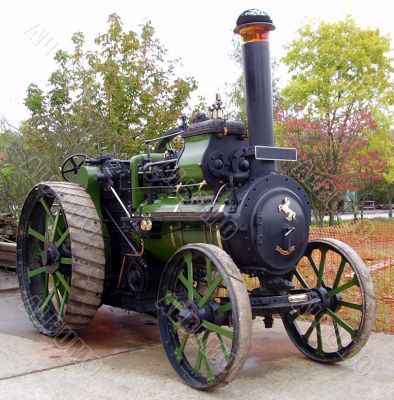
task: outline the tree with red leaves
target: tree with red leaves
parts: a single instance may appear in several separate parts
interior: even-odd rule
[[[278,113],[278,122],[282,132],[281,141],[298,148],[299,152],[299,161],[288,171],[305,185],[312,197],[315,215],[321,224],[326,208],[329,213],[329,223],[333,224],[338,205],[347,190],[359,190],[369,180],[378,179],[382,161],[380,155],[369,146],[369,139],[378,128],[381,116],[388,113],[394,103],[393,60],[390,56],[390,40],[380,34],[379,30],[365,29],[358,27],[353,19],[349,17],[345,20],[337,23],[322,22],[316,27],[307,24],[298,31],[298,36],[287,47],[287,53],[283,60],[289,69],[292,78],[282,92],[284,111]]]
[[[315,218],[321,226],[326,210],[330,216],[330,224],[334,224],[334,216],[337,210],[338,203],[348,190],[359,191],[364,188],[367,183],[381,178],[381,173],[383,166],[383,161],[379,153],[374,148],[370,148],[367,136],[377,128],[370,113],[355,114],[348,118],[346,124],[339,124],[329,130],[324,121],[310,120],[305,117],[297,118],[282,111],[277,113],[280,141],[284,145],[298,148],[298,163],[284,165],[285,172],[301,182],[308,191],[312,201]]]

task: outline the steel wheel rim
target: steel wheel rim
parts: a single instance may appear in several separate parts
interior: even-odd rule
[[[371,278],[365,265],[358,255],[349,246],[335,239],[320,239],[309,243],[303,260],[308,259],[309,267],[314,277],[305,276],[305,268],[300,268],[301,260],[295,274],[295,281],[301,288],[322,288],[327,290],[327,296],[330,300],[330,307],[321,311],[316,310],[313,316],[306,318],[296,312],[283,315],[283,323],[291,339],[298,349],[308,357],[316,361],[331,363],[342,361],[358,353],[366,342],[372,329],[375,312],[374,292]],[[331,270],[336,272],[330,275],[327,265],[331,261]],[[316,257],[316,253],[320,253],[320,257]]]
[[[235,297],[235,289],[226,273],[220,267],[220,261],[216,259],[205,249],[214,246],[204,245],[204,247],[189,245],[177,252],[166,270],[162,279],[158,305],[158,320],[164,348],[172,365],[179,375],[190,385],[199,389],[208,389],[221,384],[227,383],[232,380],[236,372],[243,364],[245,356],[244,349],[249,347],[250,339],[245,337],[241,330],[248,326],[248,317],[251,321],[250,307],[247,317],[242,316],[246,326],[240,329],[240,324],[233,322],[241,319],[239,314],[243,313]],[[187,328],[181,323],[186,319],[178,316],[192,301],[199,308],[199,312],[206,308],[215,308],[215,314],[224,318],[223,323],[202,318],[198,324],[191,328]],[[245,287],[245,295],[248,301],[247,293]],[[237,295],[242,297],[243,293]]]

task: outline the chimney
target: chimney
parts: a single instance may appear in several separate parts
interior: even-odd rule
[[[237,25],[234,32],[240,35],[242,49],[242,53],[248,124],[248,131],[251,147],[260,146],[267,146],[267,150],[274,145],[273,116],[272,90],[271,69],[269,41],[269,32],[275,29],[271,19],[267,14],[259,10],[252,9],[243,12],[237,20]],[[255,176],[267,175],[276,172],[275,157],[268,158],[256,159],[252,161],[252,174]]]

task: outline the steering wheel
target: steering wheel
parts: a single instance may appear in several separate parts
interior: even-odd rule
[[[77,153],[72,155],[65,159],[61,167],[61,174],[65,181],[70,181],[71,176],[76,175],[81,167],[89,157],[85,154],[81,153]]]

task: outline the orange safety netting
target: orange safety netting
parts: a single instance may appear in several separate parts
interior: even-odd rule
[[[311,227],[310,234],[310,240],[320,238],[334,238],[342,241],[353,247],[363,260],[369,269],[374,283],[376,295],[376,317],[374,327],[375,331],[380,331],[388,333],[394,333],[394,220],[361,220],[363,221],[348,222],[330,227]],[[244,280],[249,291],[259,286],[258,277],[250,277],[244,274]],[[357,311],[349,309],[345,312],[354,313],[354,318],[357,318]],[[349,315],[348,318],[353,317]]]
[[[366,264],[370,271],[374,283],[376,295],[376,317],[374,327],[375,330],[390,333],[394,333],[394,220],[361,220],[363,221],[349,222],[336,226],[322,228],[312,227],[310,233],[310,239],[328,237],[337,239],[342,241],[354,248]]]

